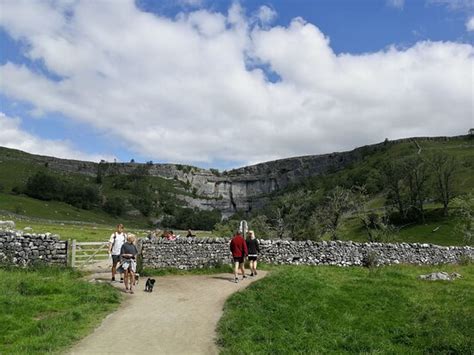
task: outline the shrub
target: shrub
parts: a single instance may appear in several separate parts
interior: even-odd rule
[[[125,209],[125,200],[119,197],[115,197],[108,199],[103,206],[104,211],[114,216],[120,216],[124,213]]]
[[[378,266],[379,266],[379,258],[377,253],[373,251],[369,251],[364,257],[362,261],[363,266],[370,268],[374,268]]]
[[[471,264],[472,262],[473,264],[473,260],[469,255],[465,254],[463,254],[459,257],[458,264],[461,265],[466,266]]]
[[[51,200],[62,201],[83,209],[90,209],[94,205],[98,204],[100,198],[99,189],[95,186],[64,180],[57,176],[47,173],[43,171],[39,171],[28,179],[24,192],[27,195],[34,198],[47,201]]]

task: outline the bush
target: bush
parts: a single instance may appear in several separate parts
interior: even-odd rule
[[[24,192],[27,195],[34,198],[47,201],[52,200],[65,202],[79,208],[89,209],[98,204],[100,200],[100,196],[98,188],[95,186],[78,183],[77,182],[64,180],[59,177],[50,174],[43,171],[40,171],[28,179]]]
[[[170,214],[164,217],[161,224],[166,227],[187,230],[185,229],[206,230],[213,230],[216,224],[221,221],[221,214],[219,210],[205,211],[196,209],[186,208],[176,208],[173,212],[173,214]]]
[[[12,193],[13,194],[18,195],[23,193],[24,192],[24,188],[18,185],[17,185],[13,187],[11,191]]]
[[[120,216],[124,213],[125,209],[125,200],[119,197],[115,197],[108,199],[103,206],[104,211],[114,216]]]
[[[378,266],[379,264],[379,258],[377,253],[373,251],[369,251],[364,257],[362,261],[363,266],[370,268],[373,268]]]
[[[472,264],[474,261],[470,256],[466,254],[462,254],[459,258],[458,263],[460,265],[466,266]]]

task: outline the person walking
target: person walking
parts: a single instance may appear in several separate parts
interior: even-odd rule
[[[120,254],[121,260],[121,265],[119,271],[123,271],[124,275],[125,292],[129,292],[132,294],[134,293],[133,288],[135,284],[136,262],[136,258],[138,251],[135,245],[136,240],[136,236],[133,234],[129,234],[127,237],[127,242],[122,245]]]
[[[246,243],[248,251],[248,256],[249,264],[251,271],[251,275],[249,276],[257,276],[257,261],[258,255],[260,252],[259,244],[257,238],[256,240],[254,231],[250,230],[248,233],[248,237],[246,241]]]
[[[242,279],[246,279],[244,267],[244,260],[246,255],[247,257],[248,251],[247,246],[244,238],[240,232],[238,231],[234,236],[231,241],[230,245],[230,249],[232,253],[234,264],[234,279],[235,283],[239,283],[238,276],[238,271],[240,268],[242,275]]]
[[[109,242],[109,253],[112,258],[112,267],[111,271],[112,275],[111,281],[114,282],[115,280],[115,276],[117,269],[117,265],[120,260],[120,256],[121,248],[124,243],[126,239],[126,233],[124,232],[124,228],[123,224],[118,224],[115,232],[111,236]],[[123,278],[121,276],[121,282],[123,282]]]

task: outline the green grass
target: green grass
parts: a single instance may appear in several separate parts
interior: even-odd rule
[[[117,308],[121,299],[120,293],[109,285],[102,285],[92,284],[80,279],[81,274],[69,269],[61,269],[48,267],[29,270],[9,268],[0,270],[0,336],[0,354],[33,354],[56,353],[65,349],[89,333],[109,313]]]
[[[78,208],[62,202],[54,201],[44,201],[35,199],[25,196],[0,193],[0,210],[30,217],[62,221],[78,221],[115,224],[118,223],[119,219],[115,218],[100,210],[86,210]]]
[[[28,227],[27,233],[50,233],[59,235],[60,239],[64,240],[75,239],[79,242],[95,242],[108,241],[111,235],[116,229],[116,224],[112,224],[82,223],[66,221],[54,221],[37,219],[19,218],[8,216],[3,216],[0,212],[0,219],[6,219],[14,221],[18,230],[23,230]],[[139,237],[146,237],[150,231],[135,225],[129,225],[124,222],[126,232],[135,234]],[[192,231],[199,237],[208,237],[212,236],[212,232],[208,231]],[[174,230],[175,235],[185,236],[188,231],[178,230]]]
[[[325,353],[350,354],[354,353],[389,354],[468,354],[474,352],[474,339],[471,334],[474,327],[474,265],[462,266],[418,267],[412,266],[393,266],[372,270],[363,268],[309,267],[274,267],[270,275],[235,294],[226,302],[223,315],[218,325],[218,341],[222,354],[308,354]],[[460,272],[464,278],[451,282],[417,280],[418,275],[440,270]]]
[[[426,219],[425,224],[420,224],[414,223],[401,226],[396,226],[396,232],[387,242],[392,242],[399,243],[403,242],[410,243],[428,243],[447,246],[452,245],[467,245],[461,234],[456,229],[459,220],[453,215],[454,211],[450,211],[451,215],[447,217],[442,217],[442,211],[438,205],[433,205],[431,210],[427,210]],[[357,218],[352,217],[345,220],[342,224],[340,230],[340,236],[342,240],[349,240],[359,242],[368,242],[368,235],[362,224]]]

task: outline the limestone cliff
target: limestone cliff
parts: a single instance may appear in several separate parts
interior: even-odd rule
[[[382,149],[388,144],[395,144],[403,142],[411,142],[416,139],[410,138],[365,146],[350,151],[320,155],[304,156],[278,160],[240,168],[220,173],[216,171],[175,164],[104,163],[96,163],[25,154],[33,163],[45,164],[51,169],[67,173],[77,173],[95,177],[100,170],[104,175],[117,174],[130,174],[138,167],[146,167],[150,176],[156,176],[168,179],[176,179],[188,184],[194,192],[195,197],[178,190],[178,197],[186,202],[189,206],[204,209],[219,209],[223,215],[227,216],[239,210],[248,211],[263,206],[270,194],[286,187],[290,184],[297,183],[306,178],[340,170],[363,159],[363,157]],[[466,139],[466,135],[456,137],[416,138],[417,142],[428,140]]]

